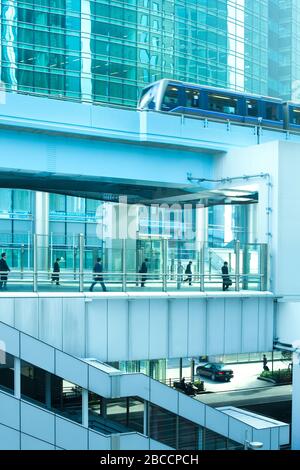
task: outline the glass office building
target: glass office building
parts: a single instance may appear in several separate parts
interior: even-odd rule
[[[141,89],[150,82],[167,77],[205,84],[288,98],[299,94],[300,63],[297,26],[300,8],[296,0],[61,0],[0,0],[1,27],[0,32],[0,76],[8,90],[58,98],[92,102],[105,102],[134,107]],[[95,231],[95,213],[98,203],[61,196],[50,196],[49,201],[49,233],[53,233],[61,242],[80,232],[92,238]],[[23,241],[34,226],[34,196],[27,191],[1,190],[0,213],[0,240]],[[211,239],[216,243],[224,238],[224,215],[221,208],[216,208],[213,215],[210,210]],[[233,216],[233,232],[242,232],[244,226],[239,222],[246,218],[237,208],[238,218]],[[148,221],[141,220],[140,232],[147,228]]]
[[[269,95],[279,96],[287,100],[300,101],[300,31],[299,27],[300,17],[300,4],[298,0],[271,0],[269,7],[270,16],[269,29]]]
[[[165,77],[259,93],[267,94],[268,58],[268,0],[128,0],[124,1],[110,0],[1,0],[1,79],[9,89],[93,102],[105,101],[126,105],[135,105],[140,91],[145,84]]]

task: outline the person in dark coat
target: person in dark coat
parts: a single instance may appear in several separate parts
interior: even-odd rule
[[[54,262],[53,269],[53,273],[51,279],[52,283],[54,282],[57,284],[55,285],[60,285],[59,280],[60,267],[59,262],[60,262],[60,258],[56,258],[56,261]]]
[[[7,289],[8,272],[10,272],[10,269],[6,261],[6,253],[2,253],[1,255],[0,264],[0,289]]]
[[[89,290],[92,292],[94,288],[98,281],[101,285],[103,292],[107,291],[106,286],[105,286],[102,273],[103,273],[102,259],[99,257],[98,257],[95,264],[93,269],[94,275],[94,280],[91,285]]]
[[[267,365],[268,361],[266,356],[267,355],[263,354],[263,370],[265,371],[269,371],[269,367]]]
[[[228,290],[229,286],[231,286],[232,282],[229,276],[228,264],[229,263],[225,261],[223,266],[222,267],[223,288],[223,291]]]
[[[144,262],[143,262],[139,271],[139,273],[144,274],[141,277],[141,287],[144,287],[146,282],[147,278],[145,275],[148,271],[147,263],[149,259],[145,258]]]
[[[192,286],[192,261],[189,261],[189,262],[185,270],[185,273],[187,276],[187,278],[183,281],[186,282],[188,281],[190,286]]]

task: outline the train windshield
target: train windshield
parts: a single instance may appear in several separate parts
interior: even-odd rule
[[[238,101],[237,98],[217,94],[213,93],[209,93],[208,96],[208,109],[211,111],[228,114],[237,114],[237,105]]]
[[[259,104],[258,100],[252,99],[247,99],[246,102],[246,110],[247,116],[256,117],[260,116],[259,115]]]
[[[159,85],[155,84],[144,89],[142,92],[139,104],[139,109],[155,109],[156,105],[157,95]]]
[[[293,124],[300,125],[300,107],[291,107],[290,110],[290,123]]]
[[[169,111],[179,106],[179,88],[175,86],[171,85],[169,85],[166,90],[162,103],[162,110],[165,111]]]

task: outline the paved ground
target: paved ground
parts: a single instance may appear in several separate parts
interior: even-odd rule
[[[248,363],[246,364],[235,364],[227,365],[234,371],[234,378],[229,382],[215,382],[208,378],[200,377],[205,383],[205,390],[213,392],[227,392],[235,390],[241,390],[259,388],[274,387],[271,383],[256,379],[262,371],[262,363]],[[169,368],[167,371],[167,380],[177,379],[178,381],[179,373],[179,368]],[[274,361],[274,370],[283,369],[288,368],[288,362]],[[191,375],[191,371],[190,367],[183,367],[183,375],[189,382]],[[271,371],[272,366],[271,361],[267,363]],[[169,365],[172,365],[171,360]],[[197,363],[195,367],[197,367]]]
[[[286,402],[291,400],[292,390],[292,385],[284,385],[280,386],[276,386],[238,390],[232,391],[200,394],[195,397],[198,400],[209,405],[216,407],[228,405],[239,406],[253,405],[258,403],[261,404],[268,404],[271,402]]]

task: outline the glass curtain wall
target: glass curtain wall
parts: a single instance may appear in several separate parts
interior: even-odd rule
[[[269,31],[269,69],[270,79],[269,94],[282,97],[283,99],[296,101],[300,101],[300,30],[299,26],[300,22],[300,5],[298,0],[270,0],[269,9],[270,14]]]
[[[2,28],[1,35],[2,59],[1,78],[9,89],[79,100],[108,102],[135,106],[140,90],[148,83],[165,77],[194,82],[267,94],[267,32],[268,17],[267,0],[129,0],[125,1],[109,0],[0,0]]]

